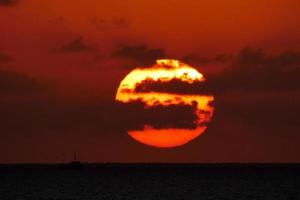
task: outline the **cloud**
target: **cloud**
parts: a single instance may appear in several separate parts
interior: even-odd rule
[[[275,55],[266,55],[262,49],[256,49],[248,47],[241,50],[238,55],[224,71],[211,77],[208,77],[208,83],[210,88],[217,92],[223,92],[236,90],[259,91],[275,91],[300,90],[300,53],[291,51],[282,53]]]
[[[266,131],[265,135],[270,134],[294,134],[299,126],[297,114],[300,112],[299,102],[300,98],[299,94],[300,88],[300,53],[293,51],[284,52],[274,55],[267,55],[263,49],[257,49],[248,47],[241,50],[236,57],[232,57],[228,65],[223,72],[206,77],[207,81],[197,83],[190,85],[177,79],[173,79],[167,82],[155,81],[148,79],[136,85],[136,92],[151,92],[149,91],[176,93],[177,94],[193,94],[191,93],[201,94],[205,93],[215,95],[216,99],[215,105],[216,109],[214,120],[216,124],[228,118],[239,122],[247,127],[254,127]],[[286,133],[287,130],[292,130],[292,133]]]
[[[189,54],[191,55],[184,56],[181,60],[186,63],[194,64],[198,64],[205,65],[211,62],[211,59],[207,57],[201,57],[194,54]]]
[[[118,102],[101,100],[93,103],[92,101],[84,102],[78,102],[67,100],[57,96],[51,96],[44,98],[35,98],[31,99],[17,98],[15,100],[7,101],[0,99],[0,118],[1,124],[0,131],[2,135],[14,133],[20,137],[25,134],[37,135],[45,133],[66,132],[70,131],[75,134],[83,130],[86,136],[90,134],[106,135],[108,133],[114,133],[120,135],[126,135],[126,130],[137,130],[142,129],[144,124],[148,124],[156,128],[195,128],[196,124],[194,122],[197,118],[194,107],[183,105],[157,106],[145,109],[144,104],[137,101],[126,104]]]
[[[76,38],[69,43],[65,45],[60,48],[60,52],[72,53],[83,52],[91,52],[95,51],[95,47],[94,47],[91,45],[85,44],[82,38],[83,37],[80,37]]]
[[[286,52],[276,55],[266,56],[261,49],[242,50],[225,71],[215,77],[207,77],[209,89],[221,88],[222,92],[216,94],[216,108],[212,123],[205,134],[199,139],[184,147],[201,152],[211,149],[211,145],[222,146],[222,151],[216,150],[215,154],[230,155],[228,149],[242,152],[246,149],[245,145],[249,145],[249,149],[255,149],[259,147],[253,142],[260,141],[265,149],[260,149],[261,151],[272,148],[271,143],[276,147],[271,151],[285,152],[287,145],[291,150],[281,154],[283,159],[287,154],[300,151],[297,144],[299,126],[298,117],[300,110],[299,103],[300,97],[298,92],[289,92],[292,80],[287,79],[288,83],[280,83],[285,86],[279,90],[273,81],[280,82],[279,77],[282,73],[289,72],[283,76],[291,78],[293,73],[297,72],[299,61],[299,56],[297,52]],[[123,138],[127,138],[126,129],[141,129],[143,124],[149,124],[159,128],[177,127],[186,128],[191,128],[195,126],[194,121],[197,117],[194,112],[194,108],[182,105],[172,105],[168,107],[157,106],[146,110],[142,102],[133,102],[129,104],[122,104],[111,99],[104,101],[95,101],[95,99],[85,99],[85,102],[77,102],[71,98],[65,99],[55,96],[31,99],[19,98],[21,96],[30,96],[47,90],[40,81],[26,74],[13,71],[0,71],[0,104],[1,138],[14,138],[14,142],[18,141],[28,149],[31,145],[23,141],[24,138],[38,138],[36,137],[26,137],[30,134],[39,136],[43,138],[55,137],[60,142],[62,137],[79,138],[78,142],[97,149],[99,145],[97,140],[94,144],[83,141],[91,134],[95,134],[98,140],[102,140],[110,145],[114,143],[101,136],[115,134],[120,138],[120,143],[127,143]],[[200,88],[189,88],[189,85],[183,85],[175,79],[164,85],[156,85],[150,80],[144,83],[142,90],[170,90],[176,93],[196,93]],[[68,149],[75,147],[71,142],[61,144]],[[2,97],[6,96],[14,96],[14,100],[4,101]],[[260,84],[269,84],[268,81],[272,81],[268,87]],[[39,143],[43,143],[43,139],[37,139]],[[12,142],[8,142],[9,146],[14,146]],[[234,140],[234,145],[227,145]],[[235,149],[231,146],[242,146]],[[133,145],[128,141],[129,146]],[[273,76],[277,80],[272,80]],[[249,158],[244,157],[245,161]]]
[[[266,54],[264,50],[248,47],[241,50],[224,71],[207,78],[207,87],[216,97],[216,107],[215,120],[216,124],[228,118],[246,127],[250,127],[249,131],[256,126],[262,135],[268,135],[276,137],[274,134],[284,136],[295,135],[299,126],[297,114],[298,115],[300,111],[299,103],[300,101],[300,52],[288,51],[271,55]]]
[[[149,125],[155,128],[182,128],[193,129],[197,126],[195,122],[198,118],[195,112],[196,108],[192,106],[188,106],[183,104],[175,104],[166,106],[158,105],[149,108],[145,108],[144,103],[139,101],[135,101],[125,104],[120,102],[117,104],[118,110],[119,125],[124,127],[124,130],[142,130],[145,124]]]
[[[5,63],[13,61],[14,59],[10,56],[3,53],[0,53],[0,63]]]
[[[165,93],[186,94],[207,94],[211,93],[209,92],[205,82],[200,81],[196,81],[192,84],[185,82],[180,79],[176,78],[174,78],[168,81],[162,80],[154,80],[150,78],[148,78],[137,84],[136,83],[135,92],[139,93],[140,92],[160,92]]]
[[[213,59],[214,62],[221,63],[225,63],[231,61],[233,58],[233,56],[228,54],[220,54],[216,55]]]
[[[27,100],[21,99],[18,100],[1,102],[0,109],[0,119],[3,124],[0,129],[1,132],[5,133],[28,134],[40,134],[44,132],[55,131],[77,130],[81,129],[90,130],[94,130],[98,133],[101,128],[107,129],[106,122],[103,118],[105,109],[100,105],[89,105],[71,102],[54,96],[51,96],[47,98],[36,98]]]
[[[152,64],[154,63],[156,59],[167,58],[165,50],[161,48],[151,48],[146,45],[122,45],[119,49],[114,52],[113,51],[112,57],[116,58],[120,58],[127,59],[134,61],[139,62],[140,65],[147,65]]]
[[[4,6],[15,6],[18,2],[18,0],[0,0],[0,7],[1,5]]]
[[[216,99],[217,103],[216,108],[216,120],[220,121],[228,118],[234,121],[243,123],[247,127],[257,127],[264,131],[263,135],[291,135],[298,134],[299,124],[299,120],[298,116],[300,112],[300,92],[289,91],[285,92],[280,91],[276,92],[269,92],[261,91],[263,92],[251,91],[238,91],[220,95]],[[254,131],[253,134],[257,134]]]
[[[10,71],[0,70],[0,97],[15,96],[28,96],[34,94],[39,94],[45,90],[47,86],[39,82],[35,79],[25,74],[19,73],[20,72]]]
[[[230,63],[228,62],[232,61],[233,56],[226,54],[219,54],[214,57],[204,57],[194,54],[184,56],[181,60],[184,62],[189,63],[195,65],[206,65],[211,64],[226,63]]]

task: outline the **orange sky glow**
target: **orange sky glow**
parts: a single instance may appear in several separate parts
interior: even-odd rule
[[[299,136],[300,86],[300,0],[163,0],[75,0],[0,0],[0,162],[49,162],[66,161],[77,150],[83,160],[105,162],[216,162],[299,161]],[[179,113],[170,116],[170,124],[181,120],[181,114],[194,120],[196,127],[192,128],[184,123],[178,128],[159,123],[168,113],[164,108],[173,109]],[[159,91],[136,91],[136,84],[148,79],[155,83],[161,83],[161,87],[155,86]],[[156,106],[162,115],[156,119],[139,117],[146,111],[156,114]],[[138,104],[139,115],[128,111],[131,107],[125,107],[138,100],[143,105]],[[169,83],[171,79],[180,79],[185,87],[181,87]],[[198,86],[203,84],[205,93],[200,86],[198,93],[188,86]],[[148,145],[158,147],[178,147],[170,150],[149,147]],[[131,125],[130,120],[136,121],[140,126]],[[195,109],[195,113],[190,113],[190,108]],[[171,137],[171,132],[178,136]]]

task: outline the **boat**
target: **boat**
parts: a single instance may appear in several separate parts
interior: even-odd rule
[[[63,163],[60,167],[61,169],[70,170],[82,170],[84,168],[85,164],[78,160],[77,159],[77,155],[75,151],[74,156],[74,157],[73,161],[72,161],[68,163]]]

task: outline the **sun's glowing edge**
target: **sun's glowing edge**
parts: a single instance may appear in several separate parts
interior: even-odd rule
[[[134,130],[128,131],[128,134],[134,139],[146,145],[151,146],[162,148],[171,148],[181,146],[193,140],[199,136],[204,133],[207,127],[203,126],[202,126],[195,129],[158,129],[146,128],[143,130]]]

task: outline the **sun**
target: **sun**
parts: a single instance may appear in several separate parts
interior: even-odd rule
[[[138,67],[132,71],[121,81],[116,94],[115,100],[125,105],[134,102],[142,102],[145,109],[152,109],[158,106],[162,106],[166,107],[171,106],[177,106],[181,105],[192,108],[196,119],[192,121],[193,125],[192,127],[177,127],[177,123],[170,127],[156,127],[150,124],[142,124],[143,128],[131,129],[127,131],[132,138],[139,142],[150,146],[162,148],[170,148],[180,146],[186,144],[204,133],[207,128],[207,124],[210,122],[213,115],[214,109],[212,102],[214,101],[214,96],[197,92],[199,88],[195,88],[201,86],[206,80],[202,74],[192,67],[177,60],[168,59],[156,60],[156,64],[148,67]],[[185,88],[194,88],[196,90],[185,90]],[[181,119],[179,115],[177,119],[182,121],[187,119]],[[177,84],[172,87],[173,83]],[[173,113],[169,113],[171,116]]]

